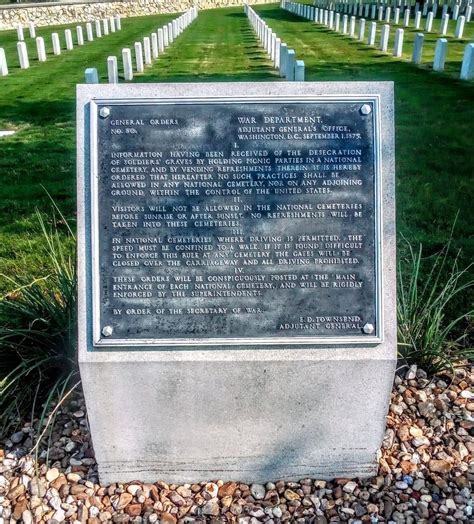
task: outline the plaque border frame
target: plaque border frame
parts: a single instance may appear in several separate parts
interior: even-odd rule
[[[96,348],[121,351],[150,348],[173,349],[198,347],[202,349],[216,347],[226,347],[254,348],[259,346],[281,348],[292,346],[333,346],[354,345],[358,346],[377,345],[384,342],[383,291],[383,196],[382,192],[383,184],[381,102],[381,94],[368,93],[362,94],[308,95],[231,96],[209,96],[138,98],[95,98],[90,101],[89,123],[90,134],[89,139],[90,153],[89,164],[90,190],[90,207],[89,211],[91,268],[91,274],[87,284],[92,292],[92,347]],[[339,336],[247,337],[174,338],[164,339],[153,338],[113,339],[101,336],[102,326],[100,320],[100,269],[98,203],[98,143],[97,139],[99,106],[128,105],[186,105],[201,104],[205,105],[241,103],[253,103],[351,103],[372,104],[374,159],[375,265],[375,278],[376,282],[375,297],[375,334],[361,334],[357,336]]]

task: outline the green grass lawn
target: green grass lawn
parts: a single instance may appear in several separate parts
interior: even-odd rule
[[[392,57],[356,40],[324,28],[271,5],[256,9],[275,32],[296,52],[297,58],[305,60],[306,80],[390,80],[395,82],[396,127],[397,193],[398,231],[413,242],[422,242],[434,251],[448,238],[450,228],[459,210],[459,216],[456,231],[456,246],[463,249],[466,261],[471,260],[474,253],[473,231],[470,213],[470,203],[473,197],[472,178],[474,171],[473,141],[474,125],[474,83],[459,81],[447,75],[433,72]]]
[[[423,49],[422,62],[419,67],[431,69],[433,64],[436,44],[439,38],[446,38],[448,41],[448,48],[444,74],[451,76],[456,79],[459,78],[464,51],[467,44],[474,41],[474,23],[466,23],[464,29],[463,38],[457,40],[454,36],[457,22],[453,20],[449,20],[447,34],[443,36],[439,35],[441,23],[441,9],[438,10],[437,17],[434,19],[431,33],[425,31],[426,18],[422,17],[419,30],[414,28],[414,9],[412,9],[409,27],[404,26],[402,10],[399,24],[390,23],[390,34],[389,39],[388,54],[392,54],[394,45],[396,29],[400,28],[404,30],[404,36],[403,55],[399,60],[411,61],[415,37],[419,32],[424,34],[424,44]],[[369,17],[366,22],[364,42],[367,43],[370,25],[373,21],[377,23],[377,33],[374,47],[378,48],[380,41],[381,29],[386,22],[382,21],[374,20]],[[358,36],[360,20],[362,17],[356,16],[356,30],[355,35]],[[342,31],[342,18],[345,14],[340,11],[340,31]],[[354,40],[346,35],[339,35],[348,40]],[[300,2],[312,5],[312,2]],[[391,21],[393,19],[393,7],[392,9]],[[353,15],[347,15],[349,19]],[[368,49],[374,49],[371,47],[367,46]]]
[[[472,197],[474,110],[474,83],[459,82],[448,74],[438,74],[415,66],[297,17],[271,4],[257,9],[270,25],[296,51],[297,57],[305,61],[307,80],[392,80],[396,84],[397,190],[398,230],[413,242],[422,242],[433,252],[446,241],[456,214],[460,212],[455,235],[455,247],[463,249],[465,262],[474,256],[473,230],[469,214]],[[75,84],[82,83],[85,67],[98,67],[101,81],[105,81],[107,55],[117,55],[121,64],[121,51],[174,17],[172,16],[150,16],[123,20],[123,30],[56,57],[52,55],[50,33],[58,29],[63,40],[63,28],[39,28],[38,33],[47,43],[48,61],[40,64],[33,58],[30,70],[19,70],[16,54],[16,31],[0,32],[0,46],[6,49],[11,75],[0,78],[0,129],[15,129],[19,132],[13,137],[0,139],[0,273],[11,275],[26,269],[33,275],[44,274],[44,259],[34,210],[48,211],[51,207],[45,188],[74,224],[75,208]],[[144,74],[135,76],[134,82],[224,81],[279,81],[278,77],[256,40],[242,8],[201,11],[199,17]],[[9,288],[8,280],[0,278],[0,292]],[[34,42],[28,38],[27,44],[36,57]]]

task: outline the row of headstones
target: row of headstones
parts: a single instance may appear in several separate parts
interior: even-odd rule
[[[288,45],[282,42],[280,38],[275,33],[248,4],[244,4],[244,10],[254,31],[275,67],[279,72],[280,76],[285,78],[290,81],[304,81],[305,75],[305,66],[303,60],[296,60],[296,55],[294,49],[288,49]]]
[[[106,19],[95,21],[95,37],[100,38],[105,35],[121,30],[122,27],[120,14]],[[21,69],[28,69],[30,65],[30,59],[27,46],[24,37],[22,26],[17,26],[17,35],[20,41],[17,42],[17,50]],[[36,37],[36,31],[34,25],[30,25],[29,29],[31,38],[35,38],[37,56],[38,62],[45,62],[47,58],[46,51],[45,42],[43,37]],[[6,76],[8,73],[8,68],[7,61],[4,49],[0,47],[0,76]],[[53,51],[54,55],[61,55],[61,44],[59,34],[55,32],[51,34]],[[71,29],[64,30],[66,49],[71,51],[74,47],[73,34]],[[76,26],[77,45],[80,46],[84,45],[84,35],[82,26]],[[94,41],[93,23],[86,23],[86,33],[87,41]],[[21,27],[21,34],[18,32]]]
[[[394,6],[380,5],[376,3],[362,3],[357,0],[349,0],[346,2],[336,2],[328,6],[327,8],[343,13],[369,17],[369,9],[374,20],[377,12],[380,17],[384,17],[384,12],[388,10],[389,14],[393,9],[394,15],[398,11],[398,13],[407,9],[411,10],[411,5],[398,5]],[[429,13],[433,13],[436,18],[440,5],[436,2],[433,3],[425,2],[421,8],[420,3],[416,2],[414,7],[415,17],[419,12],[421,17],[427,17]],[[472,13],[472,4],[473,0],[469,0],[464,7],[457,3],[452,6],[451,13],[454,20],[456,20],[463,11],[467,19],[467,12]],[[449,14],[450,8],[449,4],[444,4],[442,8],[442,15]]]
[[[377,19],[388,23],[392,22],[396,25],[400,24],[401,17],[406,28],[410,26],[411,9],[408,7],[403,11],[398,7],[393,10],[393,17],[391,6],[386,7],[373,5],[364,4],[366,6],[351,4],[350,9],[342,9],[342,5],[336,5],[335,11],[366,18]],[[455,33],[456,38],[462,38],[465,23],[471,21],[473,8],[470,4],[466,9],[464,15],[460,15],[458,10],[455,9],[453,13],[453,20],[457,22]],[[447,32],[450,15],[447,11],[447,4],[442,9],[440,32],[443,36]],[[437,14],[436,8],[437,4],[434,4],[433,10],[426,13],[425,31],[432,32],[433,22]],[[420,30],[421,19],[425,12],[418,9],[418,2],[415,7],[414,28]],[[343,5],[347,7],[348,3]]]
[[[17,38],[18,41],[24,41],[25,39],[24,33],[24,29],[22,24],[16,24]],[[35,22],[29,21],[28,24],[29,34],[30,38],[36,38],[36,27],[34,23]]]
[[[297,15],[325,26],[332,30],[356,38],[356,17],[345,14],[341,17],[340,13],[330,10],[323,9],[283,0],[280,7]],[[460,75],[461,80],[469,80],[474,79],[474,43],[466,45]],[[447,39],[442,38],[437,41],[433,66],[434,70],[440,72],[444,70],[448,44]],[[412,56],[412,63],[421,64],[424,39],[424,34],[418,33],[415,38]],[[403,53],[404,30],[399,27],[396,31],[393,52],[393,56],[401,57]],[[390,25],[386,24],[382,27],[379,47],[380,51],[388,52]],[[371,22],[367,41],[368,45],[374,46],[377,28],[377,22]],[[359,22],[358,40],[363,41],[365,37],[366,20],[362,18]]]
[[[316,7],[321,7],[335,10],[335,5],[342,5],[346,4],[350,6],[354,4],[363,6],[367,5],[386,6],[391,5],[393,8],[398,7],[407,7],[411,8],[413,5],[413,0],[330,0],[314,0],[313,5]],[[456,10],[461,11],[466,9],[469,5],[473,5],[473,0],[426,0],[423,4],[424,17],[428,9],[436,9],[441,5],[452,12]],[[416,0],[414,0],[414,6],[416,10],[419,10],[421,4]]]
[[[134,46],[135,70],[138,74],[144,72],[145,65],[151,65],[153,59],[157,59],[165,50],[198,16],[198,12],[197,7],[193,7],[178,17],[151,34],[143,38],[143,42],[135,42]],[[134,71],[131,49],[125,47],[122,51],[122,57],[124,76],[125,81],[133,81]],[[119,82],[118,65],[118,61],[116,56],[109,56],[107,59],[107,66],[108,82],[114,84]],[[96,68],[87,68],[85,71],[85,79],[86,83],[99,83],[98,73]]]

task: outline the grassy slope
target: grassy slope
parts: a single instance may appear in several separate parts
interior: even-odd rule
[[[470,203],[473,197],[471,177],[474,171],[474,157],[472,153],[472,140],[474,129],[474,85],[470,82],[461,82],[442,74],[419,68],[401,60],[397,60],[366,45],[323,28],[272,6],[257,9],[274,31],[296,51],[297,57],[305,61],[307,80],[390,80],[395,81],[398,221],[399,231],[414,241],[420,241],[435,249],[446,240],[457,212],[460,211],[456,236],[456,246],[464,248],[466,261],[472,259],[474,252],[473,230],[470,218]]]
[[[403,55],[400,60],[411,61],[415,37],[419,32],[424,34],[424,41],[421,67],[427,69],[432,69],[434,58],[436,43],[439,38],[446,38],[448,41],[448,48],[444,74],[457,79],[460,73],[462,60],[466,44],[474,42],[474,22],[465,24],[462,40],[454,38],[455,30],[457,22],[453,20],[449,20],[447,34],[444,37],[439,34],[441,23],[442,8],[438,9],[437,18],[434,19],[431,32],[427,34],[425,30],[426,18],[422,17],[419,30],[414,28],[414,7],[411,11],[411,15],[408,28],[404,26],[403,17],[403,10],[401,12],[399,24],[393,24],[393,14],[394,10],[392,6],[388,50],[390,55],[393,51],[396,30],[400,28],[404,30],[404,36]],[[367,42],[368,35],[371,22],[376,22],[377,26],[377,33],[374,47],[378,48],[380,41],[381,29],[386,22],[371,19],[369,11],[369,18],[366,19],[364,42]],[[359,22],[362,17],[356,16],[356,30],[355,34],[357,37],[359,30]],[[345,14],[340,11],[340,30],[342,30],[342,18]],[[311,0],[307,0],[299,3],[312,5]],[[349,21],[352,15],[347,14]],[[347,41],[353,39],[346,36]],[[374,48],[367,46],[368,50]]]
[[[106,57],[111,54],[120,57],[122,47],[132,47],[134,43],[174,17],[172,16],[151,16],[123,20],[121,31],[57,56],[52,55],[51,32],[58,32],[64,46],[64,29],[75,25],[38,29],[37,34],[45,38],[48,55],[47,63],[39,63],[32,58],[30,70],[20,71],[16,51],[16,31],[0,32],[0,46],[5,49],[10,69],[10,76],[0,78],[0,129],[11,128],[20,131],[15,137],[0,139],[0,274],[12,274],[27,267],[32,274],[43,274],[44,256],[39,248],[43,241],[38,233],[35,207],[48,211],[51,204],[44,188],[51,194],[70,220],[74,220],[75,200],[75,83],[83,83],[83,72],[86,67],[97,67],[102,81],[106,81]],[[258,45],[240,9],[204,12],[143,75],[135,75],[136,82],[211,80],[269,80],[275,76]],[[36,56],[33,39],[25,38],[32,57]],[[0,276],[0,292],[7,290],[10,284]]]
[[[355,41],[315,26],[273,6],[266,6],[259,9],[275,31],[296,50],[298,57],[305,60],[308,80],[393,80],[396,84],[398,211],[399,230],[412,240],[424,242],[434,249],[444,242],[457,211],[461,210],[456,236],[456,247],[464,247],[466,260],[474,254],[469,205],[472,198],[470,176],[473,172],[472,138],[474,123],[474,89],[471,83],[462,83],[392,58]],[[74,84],[82,82],[84,67],[98,67],[103,82],[107,55],[119,55],[122,47],[129,46],[169,19],[166,15],[125,20],[122,31],[57,57],[49,57],[45,64],[33,63],[27,72],[12,66],[10,76],[0,79],[0,129],[10,126],[21,131],[14,137],[0,140],[0,273],[28,267],[32,274],[41,273],[44,259],[38,249],[39,239],[35,224],[34,207],[47,210],[49,206],[42,184],[46,187],[69,217],[73,217],[75,205],[74,138]],[[200,12],[199,17],[160,59],[134,81],[253,81],[278,79],[258,46],[240,8]],[[14,32],[0,33],[0,43],[10,55],[15,43]],[[49,44],[52,28],[43,28],[39,32]],[[8,286],[0,278],[0,291]]]

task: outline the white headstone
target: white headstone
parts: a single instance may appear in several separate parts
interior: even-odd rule
[[[384,52],[387,52],[388,46],[389,35],[390,29],[390,25],[386,24],[384,24],[382,28],[381,33],[380,44],[379,49]]]
[[[345,14],[343,17],[342,28],[342,32],[343,34],[347,34],[348,30],[348,15]]]
[[[94,39],[92,25],[90,22],[86,23],[86,28],[87,40],[89,41],[93,41]]]
[[[419,29],[420,28],[421,18],[421,11],[417,11],[415,15],[415,20],[414,25],[415,29]]]
[[[29,23],[28,21],[29,33],[31,38],[36,38],[36,32],[35,25],[31,20]]]
[[[455,30],[455,38],[461,39],[463,38],[463,34],[465,23],[465,17],[463,16],[459,16],[457,22]]]
[[[422,56],[424,40],[424,34],[420,33],[417,33],[414,40],[414,44],[412,58],[412,62],[416,64],[420,64],[422,61]]]
[[[54,55],[60,55],[61,53],[61,46],[59,37],[58,33],[52,33],[52,36],[51,34],[52,39],[53,51]]]
[[[279,73],[280,77],[284,77],[286,73],[286,65],[287,59],[288,47],[286,43],[281,43],[280,48],[280,64]]]
[[[359,28],[358,39],[361,41],[363,41],[365,37],[365,30],[366,20],[363,18],[361,19],[360,20]]]
[[[397,28],[395,36],[395,40],[393,54],[396,57],[400,57],[402,56],[403,44],[404,34],[404,30],[400,28]]]
[[[44,39],[41,37],[37,37],[36,40],[36,47],[37,51],[38,61],[42,62],[46,61],[46,53]]]
[[[474,80],[474,43],[469,43],[471,44],[466,45],[463,58],[460,77],[461,80]],[[0,58],[0,64],[1,62],[1,56]]]
[[[453,10],[453,20],[457,21],[459,14],[460,8],[459,4],[455,4]]]
[[[383,20],[384,10],[384,9],[381,5],[378,10],[378,20],[381,21]]]
[[[73,44],[72,33],[70,29],[66,29],[65,31],[65,35],[66,45],[67,50],[72,50],[73,48]]]
[[[170,45],[174,40],[173,27],[171,22],[167,24],[168,30],[168,41]]]
[[[159,28],[157,32],[158,34],[158,46],[159,54],[163,53],[164,49],[164,40],[163,29],[161,28]]]
[[[19,41],[23,41],[24,39],[24,34],[23,27],[21,24],[17,24],[16,28],[17,34],[17,40]]]
[[[355,35],[355,34],[356,17],[351,15],[350,21],[350,26],[349,33],[350,37],[354,37]]]
[[[112,15],[109,19],[109,24],[111,33],[112,32],[116,32],[115,19]]]
[[[96,20],[95,23],[96,35],[98,38],[102,37],[101,23],[100,20]]]
[[[144,37],[143,39],[143,43],[144,61],[146,65],[150,65],[152,63],[151,52],[151,47],[150,38],[148,37]]]
[[[409,26],[410,20],[410,10],[411,9],[407,8],[404,13],[404,26],[407,27]]]
[[[329,13],[329,19],[328,23],[329,25],[329,29],[333,30],[334,28],[334,11],[331,10]]]
[[[144,71],[143,56],[142,46],[141,42],[137,42],[134,44],[135,56],[136,71],[140,73]]]
[[[168,27],[166,24],[163,28],[164,42],[164,46],[165,48],[169,46],[170,41],[169,40]]]
[[[295,71],[296,57],[295,52],[292,48],[287,51],[286,62],[286,69],[285,74],[286,80],[290,81],[294,81],[295,77]]]
[[[118,83],[118,71],[117,58],[114,56],[109,56],[107,59],[108,82],[114,84]]]
[[[340,28],[340,13],[336,13],[335,17],[334,30],[337,32],[339,32]]]
[[[445,36],[447,32],[449,20],[449,14],[444,14],[446,15],[442,15],[442,17],[440,25],[440,34],[443,36]]]
[[[0,48],[0,76],[4,76],[8,75],[8,67],[5,52],[3,48]]]
[[[124,80],[129,81],[133,80],[133,70],[131,53],[130,49],[126,48],[122,49],[122,56],[124,75]]]
[[[151,40],[152,58],[154,59],[158,58],[159,54],[158,45],[158,38],[157,33],[153,32],[152,34],[151,32]]]
[[[77,41],[78,45],[80,46],[84,45],[83,31],[82,26],[78,26],[76,27]]]
[[[377,26],[376,22],[371,22],[369,30],[368,41],[368,45],[374,46],[375,44],[375,40],[376,36]]]
[[[104,36],[109,34],[109,23],[108,19],[103,19],[102,24],[103,28],[103,32]]]
[[[280,52],[281,40],[280,38],[276,38],[275,47],[275,51],[274,66],[275,68],[279,68],[280,62]]]
[[[96,68],[87,68],[85,71],[85,83],[88,84],[98,84],[99,82],[98,73]]]
[[[295,64],[295,76],[294,80],[297,81],[304,81],[305,79],[305,65],[303,60],[297,60]]]
[[[400,14],[400,9],[398,8],[397,7],[394,11],[394,21],[393,19],[394,24],[398,25],[399,24]]]
[[[445,62],[447,50],[448,43],[446,38],[442,38],[438,39],[435,50],[435,56],[433,66],[433,70],[440,72],[444,71]]]
[[[371,9],[371,19],[375,19],[376,18],[377,8],[376,4],[372,4]]]
[[[17,49],[19,57],[20,65],[21,69],[25,69],[29,68],[29,61],[27,48],[25,42],[21,41],[17,43]]]
[[[466,9],[465,14],[465,18],[468,23],[471,21],[472,13],[472,5],[469,5]]]
[[[115,18],[115,23],[117,31],[120,31],[122,29],[121,24],[121,17],[120,15],[116,15]]]
[[[277,38],[275,33],[272,32],[271,41],[270,59],[274,64],[275,59],[276,47],[276,42]]]
[[[391,18],[391,7],[387,7],[385,13],[385,22],[389,23]]]
[[[432,31],[433,21],[434,15],[433,17],[433,12],[429,12],[427,16],[426,21],[425,28],[426,32],[430,32]]]

